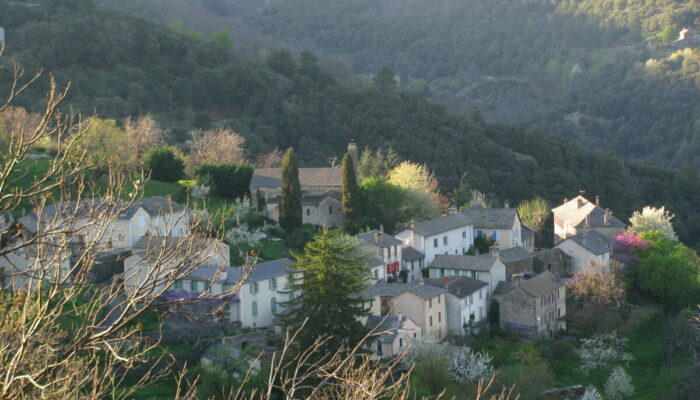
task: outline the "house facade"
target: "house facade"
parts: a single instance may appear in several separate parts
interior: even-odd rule
[[[554,235],[555,243],[559,243],[568,238],[588,231],[595,230],[609,237],[614,237],[622,232],[625,228],[625,224],[615,217],[609,209],[603,209],[600,205],[600,197],[596,195],[596,204],[592,202],[580,195],[552,209],[554,221]]]
[[[497,252],[485,254],[475,256],[463,255],[438,255],[429,266],[429,278],[441,278],[452,276],[463,276],[479,280],[487,283],[487,301],[490,300],[494,290],[499,283],[507,279],[505,266],[499,259]]]
[[[69,284],[71,280],[70,274],[71,266],[71,254],[67,251],[56,252],[51,245],[29,245],[23,246],[21,241],[9,245],[18,250],[9,252],[0,257],[0,288],[13,291],[20,290],[31,290],[39,288],[43,281],[59,284]]]
[[[447,323],[445,289],[419,283],[381,283],[368,287],[359,294],[370,303],[370,315],[375,316],[407,316],[420,327],[423,337],[429,337],[435,340],[443,340],[447,334]]]
[[[357,235],[357,238],[360,239],[364,249],[370,253],[377,259],[381,260],[383,264],[383,271],[379,274],[373,272],[376,280],[384,279],[389,276],[398,278],[401,268],[403,242],[384,232],[381,230],[374,230]],[[408,277],[407,281],[412,281]]]
[[[406,316],[369,316],[365,324],[365,328],[369,331],[377,334],[375,340],[369,340],[367,346],[379,357],[394,357],[404,352],[411,342],[419,340],[422,338],[421,328],[416,323]]]
[[[473,244],[473,225],[470,219],[462,215],[457,213],[438,218],[409,225],[408,227],[397,234],[396,237],[403,242],[405,247],[410,247],[424,255],[423,265],[429,265],[438,254],[466,254],[469,249]]]
[[[572,273],[581,273],[586,265],[593,262],[602,265],[606,270],[609,265],[613,239],[608,236],[603,234],[596,230],[589,230],[569,237],[555,246],[572,258]]]
[[[502,208],[486,208],[479,206],[474,206],[461,212],[465,215],[473,222],[474,230],[475,237],[483,236],[495,240],[495,245],[499,250],[518,246],[523,247],[522,236],[522,225],[516,210],[509,207],[509,203],[506,201],[506,207]]]
[[[552,249],[546,249],[537,251],[533,253],[535,255],[534,264],[534,272],[541,273],[545,271],[549,271],[559,278],[570,278],[573,274],[573,258],[559,248],[554,248]]]
[[[506,268],[506,278],[510,280],[513,275],[521,275],[524,273],[533,272],[535,255],[529,252],[522,247],[517,246],[511,248],[498,251],[499,258]]]
[[[448,326],[448,333],[452,335],[464,335],[470,333],[470,327],[471,330],[487,321],[488,307],[488,284],[480,280],[465,277],[465,276],[447,276],[441,279],[437,278],[426,279],[424,284],[443,288],[447,290],[446,299],[446,307]]]
[[[519,336],[531,339],[553,338],[559,331],[566,328],[565,318],[566,314],[566,292],[565,285],[548,270],[530,279],[503,282],[499,286],[494,297],[498,303],[500,323],[501,328],[515,333]]]

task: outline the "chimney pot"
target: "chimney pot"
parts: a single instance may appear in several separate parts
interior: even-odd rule
[[[577,208],[579,208],[583,207],[584,203],[583,198],[579,196],[577,199]]]
[[[497,257],[499,256],[499,252],[497,247],[495,246],[491,246],[489,249],[489,251],[493,257]]]
[[[600,196],[598,195],[596,195],[596,205],[599,206],[600,206]]]
[[[504,208],[509,209],[510,207],[510,202],[509,200],[505,200],[504,203]]]

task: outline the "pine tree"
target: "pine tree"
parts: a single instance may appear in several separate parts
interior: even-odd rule
[[[278,315],[282,326],[294,333],[306,321],[302,333],[298,336],[301,349],[307,348],[318,339],[328,337],[323,354],[331,354],[344,346],[354,346],[363,338],[365,331],[358,318],[370,314],[365,300],[357,295],[365,286],[370,274],[366,261],[367,255],[362,251],[358,240],[334,230],[324,230],[320,235],[306,244],[303,253],[293,253],[296,263],[292,265],[293,271],[289,276],[286,293],[289,297],[289,301],[281,303],[285,312]]]
[[[357,180],[354,163],[349,153],[346,153],[342,161],[342,206],[343,212],[348,222],[355,222],[361,217],[361,208],[360,189]]]
[[[281,181],[282,179],[281,195],[279,205],[279,224],[288,233],[292,232],[302,225],[302,216],[301,193],[298,168],[293,148],[289,148],[286,152],[282,164]]]

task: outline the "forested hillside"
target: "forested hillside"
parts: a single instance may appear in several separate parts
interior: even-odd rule
[[[700,168],[700,112],[697,101],[700,91],[700,54],[697,48],[677,52],[673,43],[681,28],[696,25],[700,14],[700,3],[694,0],[643,0],[625,1],[575,0],[502,0],[372,1],[364,0],[294,1],[272,0],[260,13],[251,16],[252,23],[265,34],[288,46],[307,47],[325,55],[343,55],[359,73],[372,74],[385,65],[401,75],[403,84],[462,112],[477,106],[488,120],[519,123],[540,128],[545,132],[567,135],[588,149],[606,149],[623,155],[676,165],[688,162]]]
[[[430,103],[420,95],[402,90],[390,80],[377,79],[360,87],[348,86],[320,69],[312,53],[293,54],[287,51],[267,51],[260,60],[244,59],[230,50],[237,39],[220,32],[210,36],[174,29],[97,6],[86,0],[45,1],[35,8],[0,0],[0,23],[6,30],[9,44],[1,62],[18,61],[29,71],[42,67],[56,76],[61,84],[72,82],[64,111],[96,112],[103,118],[119,118],[153,111],[162,125],[172,130],[171,142],[181,142],[192,128],[216,124],[229,126],[246,138],[250,158],[274,148],[296,147],[303,165],[325,165],[329,157],[342,155],[349,140],[354,139],[362,146],[393,148],[404,158],[426,163],[435,171],[445,195],[462,184],[483,191],[498,204],[507,198],[516,203],[540,194],[555,204],[581,190],[601,195],[605,204],[623,218],[646,204],[664,204],[677,214],[676,227],[679,237],[694,245],[700,241],[700,179],[693,168],[671,170],[602,153],[586,152],[566,139],[548,136],[509,125],[492,125],[448,113],[444,107]],[[35,111],[42,102],[47,82],[46,75],[19,99],[17,103]],[[10,70],[2,70],[1,89],[6,93],[10,79]]]

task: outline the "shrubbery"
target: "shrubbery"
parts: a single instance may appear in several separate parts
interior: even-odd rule
[[[168,182],[175,182],[183,177],[185,164],[183,159],[176,154],[172,147],[166,146],[158,146],[150,149],[145,155],[143,165],[145,170],[150,173],[152,179]]]
[[[195,175],[200,184],[210,187],[213,193],[225,198],[232,199],[243,197],[248,194],[249,186],[253,171],[253,166],[249,164],[221,164],[203,163],[195,171]]]

